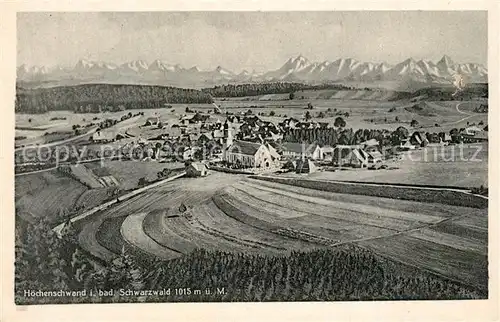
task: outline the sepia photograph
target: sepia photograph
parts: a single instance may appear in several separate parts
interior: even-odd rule
[[[488,212],[489,99],[488,48],[488,11],[457,11],[192,11],[17,12],[16,17],[16,51],[14,167],[15,238],[14,303],[20,306],[95,303],[292,302],[481,300],[489,299]]]

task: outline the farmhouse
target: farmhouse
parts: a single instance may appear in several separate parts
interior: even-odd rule
[[[296,124],[300,123],[298,122],[300,121],[294,118],[288,118],[279,123],[279,125],[283,128],[295,128]]]
[[[102,131],[98,131],[92,135],[91,140],[92,142],[99,143],[104,143],[111,142],[115,141],[116,137],[114,133],[112,132],[107,131],[103,132]]]
[[[339,166],[366,167],[368,164],[369,154],[358,146],[354,145],[355,146],[341,145],[337,145],[334,150],[333,157],[333,164]]]
[[[469,135],[474,135],[478,132],[481,132],[482,130],[482,129],[476,126],[469,126],[471,127],[467,127],[464,131],[464,134]]]
[[[334,148],[328,145],[324,145],[326,146],[321,147],[321,153],[323,157],[323,159],[330,160],[332,160],[333,156]]]
[[[242,141],[236,141],[225,150],[224,160],[230,164],[236,164],[248,168],[271,167],[275,165],[275,161],[266,145],[257,143]]]
[[[359,144],[366,149],[368,147],[377,147],[379,146],[379,142],[375,139],[372,139],[365,141]]]
[[[272,144],[268,143],[265,144],[265,145],[269,151],[273,159],[277,160],[281,158],[281,156],[277,150]]]
[[[206,165],[204,163],[200,162],[192,162],[185,168],[186,176],[191,177],[203,177],[208,175],[208,169]]]
[[[178,157],[182,160],[186,161],[192,159],[195,152],[195,148],[187,147],[181,147],[178,151]]]
[[[488,141],[488,135],[487,131],[480,131],[482,132],[477,132],[473,135],[463,133],[461,136],[464,143],[487,142],[485,141]]]
[[[282,148],[283,156],[290,158],[303,158],[322,159],[323,157],[322,151],[318,144],[314,144],[300,143],[290,142],[286,142],[282,144]]]
[[[374,164],[381,163],[382,161],[382,157],[383,157],[381,152],[377,151],[370,151],[372,152],[367,152],[368,156],[367,160],[368,164]]]
[[[211,133],[202,133],[198,138],[197,140],[198,144],[202,145],[207,143],[213,141],[214,138],[213,137]]]

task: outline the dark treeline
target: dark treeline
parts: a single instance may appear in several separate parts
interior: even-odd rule
[[[296,91],[305,90],[338,89],[336,90],[348,89],[350,88],[340,84],[333,84],[311,85],[300,83],[278,82],[272,83],[256,83],[250,84],[228,85],[221,85],[210,88],[203,89],[202,91],[208,93],[214,97],[237,97],[252,96],[270,94],[277,94],[292,93]]]
[[[199,250],[171,261],[161,261],[140,255],[137,250],[124,248],[114,263],[105,263],[93,257],[77,245],[77,231],[71,227],[62,239],[58,239],[44,220],[31,223],[21,222],[17,219],[16,235],[15,304],[31,304],[75,302],[112,302],[219,301],[318,301],[386,299],[437,299],[486,298],[487,291],[463,285],[380,257],[370,251],[353,246],[304,252],[294,252],[281,256],[256,255]],[[115,290],[114,296],[74,297],[24,297],[24,290],[85,290]],[[143,290],[159,290],[171,288],[171,296],[157,295],[123,297],[119,295],[118,289]],[[209,295],[204,292],[208,289],[212,290]],[[177,296],[175,289],[182,289]],[[193,293],[201,289],[201,294]]]
[[[184,89],[172,87],[141,85],[86,84],[85,85],[67,86],[48,88],[31,89],[17,88],[16,93],[15,112],[20,113],[43,113],[53,110],[72,110],[76,112],[97,112],[106,110],[111,111],[116,111],[130,109],[136,109],[159,108],[168,107],[168,103],[211,103],[213,102],[210,96],[200,91],[192,89]]]
[[[430,100],[443,101],[456,101],[469,100],[483,98],[488,98],[488,83],[476,83],[474,84],[467,84],[463,90],[457,92],[455,87],[451,86],[438,86],[422,88],[417,90],[413,92],[398,92],[391,100],[409,99],[414,98],[421,97],[425,97]]]

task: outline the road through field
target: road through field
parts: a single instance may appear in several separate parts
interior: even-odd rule
[[[20,147],[15,149],[15,152],[30,148],[36,148],[38,149],[44,147],[44,148],[48,147],[57,146],[68,143],[72,142],[90,135],[96,132],[98,128],[94,127],[87,132],[83,134],[76,136],[63,140],[49,143],[40,145]]]
[[[459,114],[468,115],[463,118],[457,121],[447,123],[440,125],[442,126],[446,126],[458,124],[462,122],[475,116],[477,116],[460,110],[459,108],[462,103],[463,105],[463,102],[460,102],[455,105],[456,112],[457,111]]]

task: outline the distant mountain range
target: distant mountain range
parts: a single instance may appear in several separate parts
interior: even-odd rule
[[[281,81],[314,83],[335,82],[361,82],[367,84],[373,83],[390,82],[405,84],[412,84],[418,87],[435,84],[451,84],[456,74],[460,74],[464,79],[466,83],[483,83],[488,81],[488,71],[483,65],[474,63],[456,63],[449,57],[445,55],[436,63],[429,60],[416,60],[410,58],[395,65],[391,65],[384,63],[361,62],[351,58],[320,62],[312,62],[301,55],[286,61],[282,67],[276,70],[263,73],[249,72],[245,70],[238,74],[220,66],[212,70],[201,70],[197,67],[185,68],[179,65],[173,65],[161,60],[156,60],[150,64],[141,60],[132,61],[121,65],[103,62],[81,60],[72,68],[36,66],[29,67],[25,65],[17,67],[17,80],[26,83],[35,83],[46,84],[51,86],[84,83],[97,83],[150,84],[189,87],[204,87],[222,84]]]

